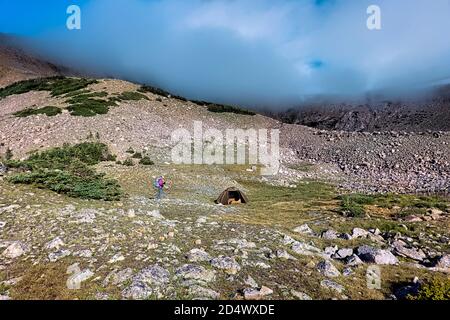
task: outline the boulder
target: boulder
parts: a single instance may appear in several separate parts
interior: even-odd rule
[[[353,253],[353,249],[349,248],[341,248],[334,254],[332,256],[333,259],[344,259],[352,255]]]
[[[7,258],[12,259],[18,258],[28,251],[28,247],[23,243],[19,241],[16,241],[12,243],[3,251],[2,255]]]
[[[327,277],[332,278],[340,276],[341,274],[337,268],[328,260],[326,260],[318,263],[317,268],[320,273]]]
[[[303,224],[303,225],[297,227],[293,229],[294,232],[306,235],[314,235],[314,232],[307,224]]]
[[[210,282],[214,280],[215,280],[215,272],[211,270],[208,270],[202,266],[195,265],[191,264],[185,264],[177,269],[175,273],[177,277],[179,277],[183,279],[184,280],[191,280],[200,281],[206,283]]]
[[[302,242],[296,241],[292,244],[292,245],[291,249],[296,253],[302,255],[310,256],[315,255],[322,255],[322,251],[318,248],[314,246]]]
[[[263,299],[267,296],[273,294],[273,290],[267,287],[264,286],[259,289],[251,288],[247,288],[243,290],[244,298],[246,300],[259,300]]]
[[[209,261],[212,259],[210,255],[208,253],[201,249],[194,248],[187,253],[186,258],[191,262],[202,262]]]
[[[426,254],[420,249],[412,248],[408,248],[403,241],[394,241],[392,245],[395,251],[394,252],[400,256],[406,257],[420,262],[426,259]]]
[[[322,233],[321,237],[324,239],[329,240],[334,240],[338,238],[339,236],[339,234],[334,230],[330,229]]]
[[[346,258],[345,259],[345,264],[348,266],[355,266],[360,265],[364,263],[357,255],[354,254]]]
[[[369,232],[363,229],[359,228],[354,228],[352,231],[352,238],[362,238],[366,237],[369,233]]]
[[[211,265],[216,268],[224,270],[227,274],[233,275],[238,273],[239,272],[241,268],[234,258],[230,257],[220,256],[217,258],[215,258],[211,260]]]
[[[341,293],[343,292],[345,288],[341,285],[337,283],[327,279],[322,281],[321,281],[320,285],[325,288],[336,291],[336,292]]]
[[[365,262],[378,264],[381,265],[393,265],[398,264],[398,260],[390,251],[376,248],[364,245],[357,248],[357,254],[360,259]]]
[[[434,267],[442,269],[450,270],[450,254],[446,254],[438,258],[434,266]]]

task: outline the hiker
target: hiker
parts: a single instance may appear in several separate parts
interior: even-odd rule
[[[156,198],[157,200],[161,200],[164,195],[164,194],[163,190],[166,183],[164,177],[165,176],[161,176],[155,180],[155,184],[154,185],[156,189],[157,187],[157,191]]]

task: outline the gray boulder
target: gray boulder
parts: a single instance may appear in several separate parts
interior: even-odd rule
[[[314,231],[306,224],[303,224],[303,225],[297,227],[293,229],[293,231],[300,234],[309,235],[314,235]]]
[[[227,274],[233,275],[237,274],[240,270],[241,268],[234,258],[230,257],[220,256],[219,257],[211,260],[211,265],[216,268],[224,270]]]
[[[332,256],[333,259],[344,259],[352,255],[353,253],[353,249],[349,248],[341,248],[334,254]]]
[[[394,265],[399,263],[398,259],[389,251],[372,247],[370,246],[364,245],[357,248],[357,254],[360,259],[365,262],[377,264],[382,265]]]
[[[340,276],[341,274],[339,271],[330,261],[326,260],[318,263],[317,268],[320,273],[327,277],[332,278]]]

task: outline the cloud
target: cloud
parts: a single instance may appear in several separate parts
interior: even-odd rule
[[[450,2],[446,0],[397,0],[361,0],[357,1],[329,0],[276,0],[194,0],[190,1],[172,0],[161,1],[137,0],[95,0],[82,7],[82,30],[47,33],[38,38],[41,50],[63,63],[92,70],[96,72],[160,86],[189,98],[206,99],[229,103],[272,106],[294,103],[306,96],[316,94],[361,95],[372,90],[404,91],[426,86],[450,77],[450,42],[447,34],[450,29]],[[382,30],[372,32],[366,28],[367,7],[372,4],[380,5],[382,15]]]

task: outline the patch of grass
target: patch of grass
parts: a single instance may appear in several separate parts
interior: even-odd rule
[[[106,179],[103,174],[97,174],[90,166],[97,164],[102,161],[109,161],[116,158],[109,153],[106,145],[99,143],[82,143],[74,146],[65,145],[60,148],[56,148],[32,155],[27,159],[23,161],[8,162],[7,165],[12,168],[26,170],[29,172],[18,173],[8,177],[9,182],[17,184],[29,184],[73,197],[86,199],[109,200],[119,200],[121,195],[121,189],[116,180]]]
[[[149,100],[149,98],[143,94],[138,92],[124,92],[118,96],[118,99],[124,101],[132,101],[145,100]]]
[[[253,116],[257,114],[256,113],[252,111],[247,110],[232,106],[227,105],[213,104],[208,104],[207,106],[207,110],[211,112],[220,113],[232,113],[236,114],[249,115]]]
[[[364,217],[366,213],[364,205],[370,205],[374,204],[374,199],[372,196],[360,194],[350,194],[348,195],[343,195],[338,197],[341,201],[341,205],[340,209],[341,213],[346,216],[353,217]]]
[[[127,158],[122,164],[125,166],[130,166],[128,167],[134,166],[134,163],[132,159],[131,158]]]
[[[148,166],[150,165],[154,165],[154,163],[148,156],[144,156],[139,162],[139,164]]]
[[[32,91],[50,91],[53,97],[62,95],[76,91],[86,88],[89,84],[97,83],[97,81],[92,79],[76,78],[68,78],[60,76],[55,77],[41,78],[21,81],[10,85],[0,90],[0,99],[4,98],[11,95],[17,94],[21,94],[26,93]]]
[[[428,282],[427,282],[420,287],[417,295],[413,296],[409,295],[406,299],[413,300],[450,300],[450,279],[444,279],[442,280],[434,279]]]
[[[150,93],[168,98],[172,98],[177,99],[183,101],[187,101],[187,99],[183,97],[171,94],[171,93],[166,91],[159,88],[154,87],[145,85],[143,85],[136,91],[143,93]]]
[[[105,92],[96,92],[92,93],[84,93],[77,95],[73,96],[65,102],[71,105],[67,108],[72,116],[79,116],[90,117],[95,116],[99,114],[105,114],[109,112],[109,107],[118,105],[114,101],[110,100],[98,99],[101,98],[105,98],[108,94]]]
[[[410,215],[421,216],[425,215],[427,212],[427,210],[423,208],[411,207],[413,208],[405,208],[400,211],[396,216],[400,218],[410,216]]]
[[[387,194],[381,194],[379,195],[375,195],[374,198],[375,199],[374,204],[384,208],[388,208],[390,209],[396,206],[402,208],[408,208],[412,207],[421,208],[437,208],[441,210],[446,210],[448,206],[448,199],[443,197],[437,196],[421,196],[409,195]]]
[[[262,182],[243,180],[238,180],[249,199],[249,203],[244,206],[239,207],[240,215],[227,215],[222,217],[228,221],[257,225],[278,226],[284,227],[290,229],[304,222],[308,217],[307,212],[312,211],[321,211],[325,214],[330,213],[337,205],[335,198],[335,190],[333,186],[317,181],[303,181],[297,184],[296,188],[283,187],[270,185]]]
[[[28,108],[14,113],[14,116],[19,117],[28,117],[28,116],[44,114],[48,116],[55,116],[62,113],[61,109],[53,106],[47,106],[42,108],[36,109]]]

